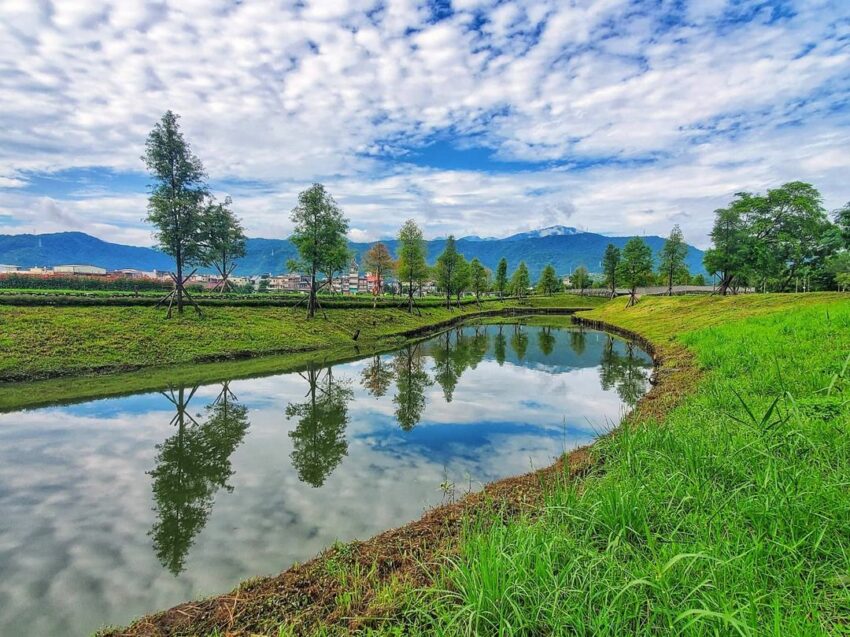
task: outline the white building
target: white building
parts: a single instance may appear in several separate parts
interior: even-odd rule
[[[0,273],[11,273],[18,272],[21,270],[20,266],[4,264],[0,264]]]
[[[79,264],[72,264],[70,265],[59,265],[54,267],[53,271],[58,274],[85,275],[107,275],[107,269],[91,265]]]

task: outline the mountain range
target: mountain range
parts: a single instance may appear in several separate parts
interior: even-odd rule
[[[526,262],[532,278],[536,278],[546,264],[552,263],[559,274],[567,274],[582,264],[592,272],[599,272],[603,253],[609,242],[622,248],[630,237],[610,237],[560,225],[502,238],[463,237],[457,240],[458,249],[468,260],[476,257],[487,267],[494,270],[502,256],[507,259],[511,272],[522,259]],[[143,270],[171,270],[174,260],[156,249],[111,243],[81,232],[64,232],[49,234],[0,235],[0,263],[26,267],[68,264],[91,264],[109,269],[132,268]],[[247,275],[283,272],[288,259],[296,256],[295,247],[286,239],[250,238],[247,242],[247,255],[239,261],[236,274]],[[692,273],[704,272],[701,251],[690,245],[686,261]],[[427,260],[432,265],[443,249],[446,240],[441,238],[427,241]],[[351,242],[350,247],[358,262],[362,264],[364,254],[372,244]],[[645,235],[644,239],[656,255],[662,246],[664,238]],[[392,254],[396,254],[397,240],[383,240]]]

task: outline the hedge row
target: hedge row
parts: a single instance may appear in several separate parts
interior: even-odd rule
[[[170,283],[147,279],[107,278],[103,278],[84,276],[37,276],[9,273],[0,275],[0,288],[34,289],[53,290],[59,289],[84,290],[125,291],[144,290],[167,290],[172,287]]]

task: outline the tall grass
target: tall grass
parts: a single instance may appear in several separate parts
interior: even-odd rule
[[[403,612],[405,634],[466,635],[850,635],[850,302],[799,307],[679,334],[706,372],[698,390],[661,423],[647,422],[628,425],[596,445],[597,472],[578,484],[565,481],[552,490],[540,515],[506,522],[497,517],[471,520],[456,555],[438,570],[434,586],[413,596]],[[655,332],[663,332],[662,316],[649,311]],[[398,622],[377,632],[393,635],[401,629]]]

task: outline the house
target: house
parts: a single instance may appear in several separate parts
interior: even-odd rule
[[[0,264],[0,273],[13,273],[18,272],[21,270],[20,266],[3,264]]]

